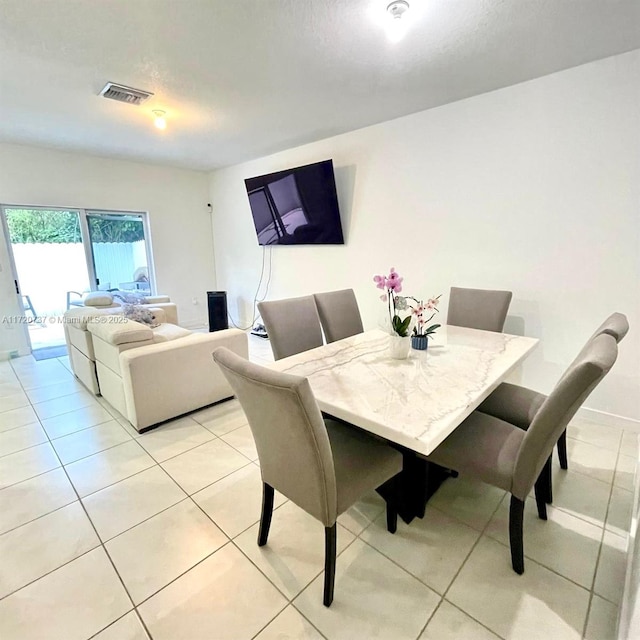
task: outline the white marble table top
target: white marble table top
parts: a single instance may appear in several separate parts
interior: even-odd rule
[[[381,330],[373,330],[277,361],[271,367],[278,370],[308,377],[321,410],[419,453],[429,454],[480,404],[537,345],[538,339],[450,326],[440,328],[427,351],[412,350],[408,360],[393,360],[388,353],[389,336]]]

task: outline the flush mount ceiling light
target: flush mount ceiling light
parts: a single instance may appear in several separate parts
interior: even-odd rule
[[[157,128],[162,130],[166,128],[166,120],[165,118],[166,112],[162,110],[153,110],[152,112],[154,115],[154,123]]]
[[[387,26],[386,30],[388,38],[391,42],[397,42],[403,38],[407,29],[407,19],[404,15],[409,11],[410,5],[406,0],[395,0],[387,6],[387,13],[390,18],[387,22]]]
[[[405,0],[395,0],[387,6],[387,11],[391,16],[395,20],[400,20],[404,14],[408,11],[410,7],[409,3]]]

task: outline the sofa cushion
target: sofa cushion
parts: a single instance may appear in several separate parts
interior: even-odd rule
[[[108,316],[97,317],[88,323],[87,327],[91,333],[106,342],[113,345],[119,345],[137,342],[144,342],[152,340],[153,336],[152,330],[147,326],[121,316],[112,315]]]
[[[113,302],[113,297],[111,293],[107,292],[99,291],[91,292],[84,295],[83,300],[84,305],[87,306],[98,307],[111,305]]]
[[[158,343],[167,342],[191,335],[192,332],[176,325],[167,323],[163,323],[153,329],[153,342]]]
[[[76,307],[64,312],[63,321],[66,328],[72,327],[83,331],[87,331],[87,324],[93,317],[108,315],[110,311],[109,309],[96,308],[90,307]]]

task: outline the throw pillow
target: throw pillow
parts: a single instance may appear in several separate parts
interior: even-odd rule
[[[133,292],[127,292],[117,291],[113,293],[113,297],[121,300],[123,304],[136,305],[146,304],[146,298],[141,294]]]
[[[159,325],[154,314],[148,309],[136,304],[123,304],[123,315],[127,318],[140,323],[145,324],[151,327],[155,327]]]

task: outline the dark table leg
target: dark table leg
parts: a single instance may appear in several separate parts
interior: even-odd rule
[[[385,500],[393,505],[404,522],[409,523],[416,517],[423,518],[428,500],[435,492],[445,479],[451,476],[451,471],[426,460],[414,452],[406,449],[401,449],[403,456],[403,470],[396,476],[379,487],[377,491]]]

